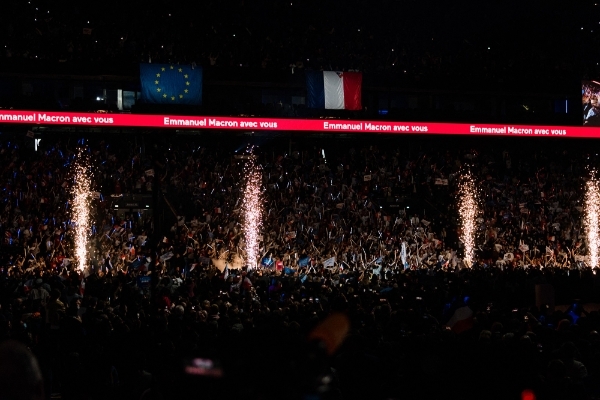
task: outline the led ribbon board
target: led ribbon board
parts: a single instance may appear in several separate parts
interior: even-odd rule
[[[372,121],[328,119],[295,119],[248,117],[225,117],[195,116],[117,114],[0,110],[0,124],[53,125],[103,127],[160,128],[235,130],[244,131],[252,130],[273,131],[303,131],[307,132],[405,134],[437,134],[491,136],[520,136],[600,138],[600,128],[576,126],[550,126],[494,124],[445,123]]]

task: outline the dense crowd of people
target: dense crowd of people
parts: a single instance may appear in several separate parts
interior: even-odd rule
[[[472,1],[460,3],[378,1],[374,2],[347,1],[342,5],[309,0],[285,1],[208,1],[192,4],[163,1],[149,3],[140,1],[89,3],[70,1],[32,0],[7,3],[1,16],[0,55],[6,65],[12,60],[41,60],[45,63],[77,63],[87,65],[151,62],[170,62],[193,63],[210,67],[246,67],[296,71],[306,68],[330,70],[357,70],[373,73],[389,72],[395,75],[405,75],[423,82],[439,76],[440,83],[449,78],[507,82],[532,73],[536,79],[579,79],[584,75],[595,76],[598,60],[590,50],[597,41],[595,7],[587,2],[565,6],[562,2],[551,1],[539,6],[515,1],[486,5]]]
[[[230,398],[271,399],[600,399],[600,275],[585,224],[584,191],[600,161],[590,141],[561,141],[555,138],[471,138],[358,136],[248,136],[222,132],[187,135],[142,131],[129,137],[109,133],[19,134],[0,132],[0,399],[226,399]],[[187,63],[230,77],[292,75],[300,82],[303,70],[361,70],[374,88],[409,81],[426,85],[476,83],[483,86],[520,82],[571,82],[598,74],[598,61],[591,49],[598,41],[596,4],[530,3],[511,1],[495,4],[420,1],[326,2],[313,0],[203,1],[193,5],[183,2],[27,0],[0,4],[0,68],[1,72],[44,71],[51,75],[57,65],[88,74],[134,75],[140,62]],[[92,182],[88,199],[92,217],[86,259],[78,259],[74,246],[74,167],[84,163]],[[249,160],[262,173],[260,223],[251,233],[258,235],[258,258],[249,260],[243,198]],[[477,199],[473,258],[466,257],[463,218],[458,207],[461,183],[468,173],[474,179]],[[583,87],[584,119],[592,124],[598,115],[596,87]],[[144,196],[144,207],[125,205],[132,196]]]
[[[459,140],[440,139],[436,146],[421,138],[294,139],[296,144],[274,139],[249,153],[243,143],[257,139],[202,136],[197,138],[157,136],[124,140],[108,135],[102,138],[44,138],[35,152],[28,137],[4,137],[1,144],[2,213],[0,227],[4,235],[0,290],[0,338],[21,341],[38,357],[47,396],[58,393],[63,398],[232,398],[436,398],[449,395],[464,398],[516,398],[529,389],[539,398],[599,398],[600,316],[598,311],[600,276],[592,267],[582,219],[584,182],[599,159],[581,142],[548,143],[540,149],[489,139],[480,146]],[[91,189],[94,218],[85,270],[78,270],[73,248],[71,210],[72,167],[79,159],[88,159],[96,186]],[[263,171],[263,208],[259,260],[246,260],[242,206],[244,167],[251,156]],[[476,260],[465,260],[457,206],[458,182],[467,169],[478,183],[481,212],[477,220]],[[125,194],[152,194],[160,210],[137,212],[114,209],[114,202]]]

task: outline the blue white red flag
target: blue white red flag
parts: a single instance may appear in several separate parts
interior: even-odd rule
[[[356,72],[316,71],[306,71],[307,98],[307,104],[309,108],[332,109],[362,110],[362,72]]]

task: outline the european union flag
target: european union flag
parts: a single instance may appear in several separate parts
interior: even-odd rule
[[[142,100],[147,103],[160,104],[173,104],[200,105],[202,102],[202,68],[188,65],[154,64],[140,64],[141,96]]]

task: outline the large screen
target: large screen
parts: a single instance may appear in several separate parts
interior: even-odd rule
[[[583,124],[589,126],[600,126],[600,82],[592,81],[582,81],[582,97],[583,119]]]

